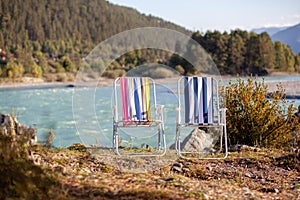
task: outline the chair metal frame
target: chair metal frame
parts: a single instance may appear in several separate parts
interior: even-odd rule
[[[185,127],[206,128],[215,127],[219,127],[221,132],[220,137],[220,148],[218,152],[217,153],[221,152],[223,148],[223,138],[224,140],[224,156],[222,157],[201,157],[201,153],[199,152],[198,151],[199,156],[198,159],[224,159],[227,157],[228,153],[227,141],[226,120],[226,108],[220,108],[219,102],[218,85],[218,81],[215,79],[210,77],[215,84],[216,82],[216,88],[215,100],[217,103],[216,110],[217,108],[217,118],[216,122],[210,123],[187,123],[182,120],[181,121],[181,116],[182,112],[185,112],[185,106],[182,106],[181,97],[182,96],[184,97],[185,94],[181,94],[182,90],[182,85],[184,85],[183,80],[185,76],[178,78],[177,88],[178,92],[178,105],[177,109],[176,128],[176,137],[175,146],[178,156],[184,159],[194,159],[186,156],[184,155],[189,154],[196,154],[196,152],[193,152],[181,151],[181,142],[180,136],[181,128]],[[209,78],[207,77],[200,77],[203,78]],[[213,98],[215,97],[210,97]]]
[[[119,77],[114,80],[113,90],[114,88],[113,97],[113,147],[115,154],[119,155],[134,156],[161,156],[165,155],[167,147],[166,146],[166,142],[164,130],[164,126],[163,105],[156,105],[156,93],[155,82],[152,78],[148,77]],[[120,89],[120,78],[126,78],[127,80],[131,78],[148,78],[150,86],[151,84],[153,89],[150,89],[150,95],[152,95],[153,101],[150,105],[154,106],[155,111],[154,112],[154,116],[151,116],[151,120],[129,120],[131,121],[119,119],[118,102],[123,100],[122,97],[119,101],[118,96],[118,88]],[[122,128],[148,128],[150,127],[157,127],[158,142],[156,151],[152,153],[121,153],[119,150],[119,136],[120,138],[119,129]],[[129,98],[133,98],[132,96]],[[148,111],[151,112],[151,110]]]

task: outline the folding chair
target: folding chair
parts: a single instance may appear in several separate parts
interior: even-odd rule
[[[115,79],[114,84],[113,123],[113,146],[115,153],[119,155],[142,156],[163,156],[166,152],[166,142],[164,130],[163,113],[163,106],[158,106],[156,103],[156,93],[154,80],[148,77],[123,77]],[[145,147],[149,147],[148,144],[141,144],[141,146],[135,146],[131,143],[131,148],[125,148],[120,145],[122,139],[120,136],[121,131],[133,138],[144,140],[144,138],[154,137],[156,141],[153,146],[151,144],[151,151],[145,151]],[[131,132],[136,132],[132,134]]]
[[[176,141],[175,143],[177,152],[180,157],[187,159],[197,158],[202,159],[222,159],[226,158],[228,154],[226,124],[226,108],[219,108],[218,84],[217,80],[211,77],[181,77],[178,81],[178,106],[177,111],[176,134]],[[201,146],[192,143],[194,142],[202,144],[201,138],[197,136],[201,132],[206,134],[202,137],[202,139],[209,138],[205,136],[210,136],[212,132],[215,137],[215,139],[206,140],[206,147]],[[183,141],[182,134],[182,130],[189,128],[193,128],[194,132],[190,133]],[[185,150],[182,143],[192,139],[190,138],[194,137],[190,144],[194,149]],[[207,133],[204,130],[212,130],[214,131]],[[213,153],[213,152],[217,146],[218,151]],[[222,157],[218,156],[221,152]]]

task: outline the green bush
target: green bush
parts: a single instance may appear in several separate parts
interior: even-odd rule
[[[66,72],[76,72],[76,67],[69,57],[65,56],[63,56],[60,60],[61,67],[62,65],[63,67],[64,68]]]
[[[68,78],[66,73],[58,73],[56,77],[56,81],[61,82],[65,82],[69,79]]]
[[[31,68],[31,73],[33,76],[34,77],[38,78],[42,77],[43,72],[41,67],[39,66],[35,63],[34,63]]]
[[[268,88],[264,81],[260,82],[251,77],[246,81],[238,78],[235,83],[231,82],[221,91],[226,94],[227,120],[227,127],[230,144],[244,144],[253,146],[270,147],[283,147],[290,144],[295,127],[300,124],[293,117],[293,113],[295,109],[292,104],[288,105],[285,97],[284,90],[280,84],[277,85],[277,91],[272,93],[268,93]]]
[[[161,67],[156,67],[158,68],[152,67],[152,69],[150,69],[148,74],[146,75],[148,76],[156,79],[163,78],[170,78],[176,76],[175,72],[170,69]]]
[[[150,77],[156,79],[167,78],[178,77],[179,73],[173,68],[171,68],[161,64],[147,64],[149,65],[140,66],[133,69],[127,72],[126,76],[137,76]]]
[[[115,70],[107,70],[101,75],[104,77],[110,78],[111,79],[115,79],[115,78],[124,76],[126,74],[125,70],[119,69]]]
[[[13,61],[9,61],[5,67],[3,69],[2,75],[5,77],[7,77],[11,79],[14,79],[22,77],[24,72],[24,68],[21,64],[17,64],[19,63]]]
[[[181,65],[176,65],[175,70],[179,72],[180,74],[184,74],[185,70],[184,69]]]

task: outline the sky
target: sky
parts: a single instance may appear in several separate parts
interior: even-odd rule
[[[208,30],[230,31],[238,28],[244,30],[251,30],[254,28],[291,26],[300,23],[300,0],[204,0],[126,0],[107,0],[111,3],[134,8],[140,12],[149,15],[149,14],[180,25],[192,31],[201,31],[205,32]]]

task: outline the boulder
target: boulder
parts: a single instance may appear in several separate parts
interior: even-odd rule
[[[1,130],[2,134],[9,135],[25,135],[30,145],[35,145],[37,142],[36,130],[33,128],[29,127],[26,125],[19,123],[16,118],[12,117],[9,115],[7,115],[0,113],[0,132]]]
[[[212,149],[213,145],[213,138],[209,133],[208,135],[205,131],[198,128],[196,128],[185,138],[181,144],[181,147],[182,151],[187,151],[192,152],[199,151],[208,150]]]
[[[199,128],[195,128],[181,143],[180,145],[181,149],[181,151],[192,152],[204,151],[213,152],[214,150],[213,148],[218,138],[216,134],[212,132],[207,132]],[[170,149],[174,149],[175,148],[175,144],[174,144],[170,146]]]

